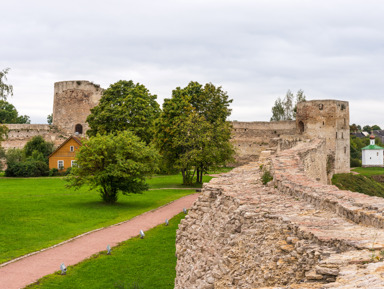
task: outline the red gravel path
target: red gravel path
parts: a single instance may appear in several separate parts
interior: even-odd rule
[[[68,241],[63,244],[45,250],[14,262],[9,262],[7,265],[0,267],[0,289],[22,288],[44,276],[55,272],[60,269],[60,264],[63,263],[67,266],[76,264],[98,252],[105,250],[108,244],[112,247],[119,243],[139,234],[140,229],[145,231],[158,225],[164,222],[166,218],[169,219],[181,212],[183,208],[189,208],[197,198],[199,194],[193,194],[179,199],[160,208],[145,213],[125,222],[86,234]]]

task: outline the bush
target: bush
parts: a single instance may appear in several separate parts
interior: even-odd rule
[[[63,174],[65,176],[69,175],[71,173],[72,169],[70,166]]]
[[[47,164],[45,162],[39,161],[26,161],[24,162],[19,162],[9,163],[8,166],[7,170],[5,172],[5,176],[8,177],[33,177],[48,176],[49,172],[49,168]]]
[[[56,168],[53,168],[49,170],[49,176],[56,176],[60,175],[59,172],[60,171]]]
[[[362,164],[361,160],[355,158],[351,158],[350,161],[350,166],[353,167],[361,167],[362,165]]]
[[[265,185],[269,182],[273,180],[273,178],[270,172],[269,171],[265,171],[262,177],[262,183]]]

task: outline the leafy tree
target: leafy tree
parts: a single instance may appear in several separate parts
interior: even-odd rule
[[[34,136],[30,141],[28,141],[24,147],[24,151],[26,158],[32,157],[37,158],[39,152],[48,163],[48,157],[53,151],[53,143],[45,141],[43,137],[39,135],[38,136]],[[33,153],[36,151],[38,153]]]
[[[50,125],[52,125],[53,121],[53,114],[52,113],[48,115],[47,118],[47,123]]]
[[[17,124],[30,123],[30,119],[29,116],[25,115],[19,115],[16,109],[13,105],[8,102],[4,100],[0,100],[0,123],[5,124]]]
[[[357,125],[356,124],[352,124],[351,126],[350,124],[350,131],[354,133],[358,132],[358,130],[359,130]]]
[[[6,100],[9,95],[13,96],[13,86],[4,82],[7,80],[7,75],[10,69],[11,68],[7,68],[1,71],[0,72],[0,99],[5,100]]]
[[[297,104],[301,102],[306,101],[306,97],[303,90],[299,90],[296,95],[296,99],[293,94],[290,90],[288,90],[284,99],[283,100],[279,97],[275,102],[274,106],[272,108],[272,114],[271,121],[275,121],[292,120],[296,118]]]
[[[372,129],[371,126],[367,125],[366,124],[363,128],[363,131],[370,133],[371,133]]]
[[[126,130],[128,129],[132,131],[144,141],[149,144],[153,137],[153,127],[155,119],[159,116],[160,110],[159,104],[156,101],[157,96],[151,94],[145,86],[139,83],[134,84],[132,80],[128,81],[123,80],[111,85],[104,93],[98,105],[91,110],[91,114],[87,118],[90,128],[86,133],[90,136],[94,136],[98,134],[108,134]]]
[[[111,203],[116,203],[119,191],[123,194],[138,193],[148,189],[148,185],[145,182],[145,177],[150,175],[157,169],[157,165],[159,158],[157,151],[152,146],[148,146],[129,130],[108,135],[97,135],[84,142],[76,156],[77,162],[77,166],[73,167],[70,175],[68,176],[69,186],[77,188],[87,184],[90,188],[99,190],[101,196],[104,202]]]
[[[5,140],[8,136],[8,128],[6,126],[2,125],[0,125],[0,142]]]
[[[381,129],[378,125],[374,125],[370,128],[373,130],[381,130]]]
[[[15,148],[10,148],[6,151],[5,156],[5,157],[7,164],[21,162],[25,160],[25,157],[23,149]]]
[[[162,113],[156,124],[156,131],[155,136],[157,145],[166,162],[171,166],[175,166],[182,172],[184,185],[191,184],[195,175],[197,176],[197,182],[202,182],[202,174],[211,168],[222,165],[232,157],[234,152],[233,148],[230,142],[231,130],[231,125],[225,120],[230,114],[229,104],[233,101],[228,99],[226,92],[222,91],[221,87],[216,87],[210,83],[203,86],[196,82],[190,82],[187,87],[183,88],[177,87],[172,93],[172,98],[164,101]]]

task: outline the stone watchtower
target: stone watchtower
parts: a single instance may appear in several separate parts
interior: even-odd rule
[[[350,141],[349,118],[349,103],[345,101],[331,100],[314,100],[299,103],[297,107],[296,124],[298,133],[310,138],[322,138],[326,140],[327,160],[327,169],[328,175],[332,175],[335,173],[350,173]]]
[[[88,81],[63,81],[54,83],[54,94],[53,117],[53,124],[64,133],[68,134],[72,134],[76,133],[83,134],[89,129],[86,119],[90,113],[90,109],[94,107],[98,104],[104,90],[100,86]]]

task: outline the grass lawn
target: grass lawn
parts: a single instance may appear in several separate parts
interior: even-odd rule
[[[179,175],[158,175],[151,178],[147,180],[147,182],[150,186],[151,189],[166,188],[185,188],[187,187],[182,185],[182,178],[181,174]],[[203,176],[203,182],[207,182],[213,178],[209,176]],[[203,186],[200,184],[196,184],[192,186],[187,186],[190,188],[200,188]]]
[[[362,175],[368,176],[377,175],[383,175],[384,173],[384,168],[374,167],[370,167],[364,168],[360,167],[357,167],[352,169],[352,171],[354,171]]]
[[[112,249],[111,255],[107,255],[103,252],[74,266],[68,266],[67,275],[62,276],[59,271],[54,274],[46,276],[39,280],[37,284],[26,287],[29,288],[87,288],[119,288],[123,289],[140,288],[152,288],[157,289],[174,288],[174,280],[176,275],[175,268],[176,264],[175,249],[175,240],[177,225],[184,216],[184,214],[179,214],[170,220],[169,226],[160,225],[146,232],[146,236],[143,240],[137,237],[121,243],[118,247]]]
[[[65,188],[66,182],[60,178],[0,178],[0,263],[4,262],[34,251],[51,246],[65,240],[91,230],[127,220],[135,216],[163,205],[181,197],[196,192],[192,190],[157,190],[147,191],[142,194],[126,196],[120,195],[118,202],[113,205],[107,205],[101,202],[98,192],[82,189],[77,191]],[[156,188],[176,186],[182,182],[181,177],[168,176],[150,179],[149,183]]]

